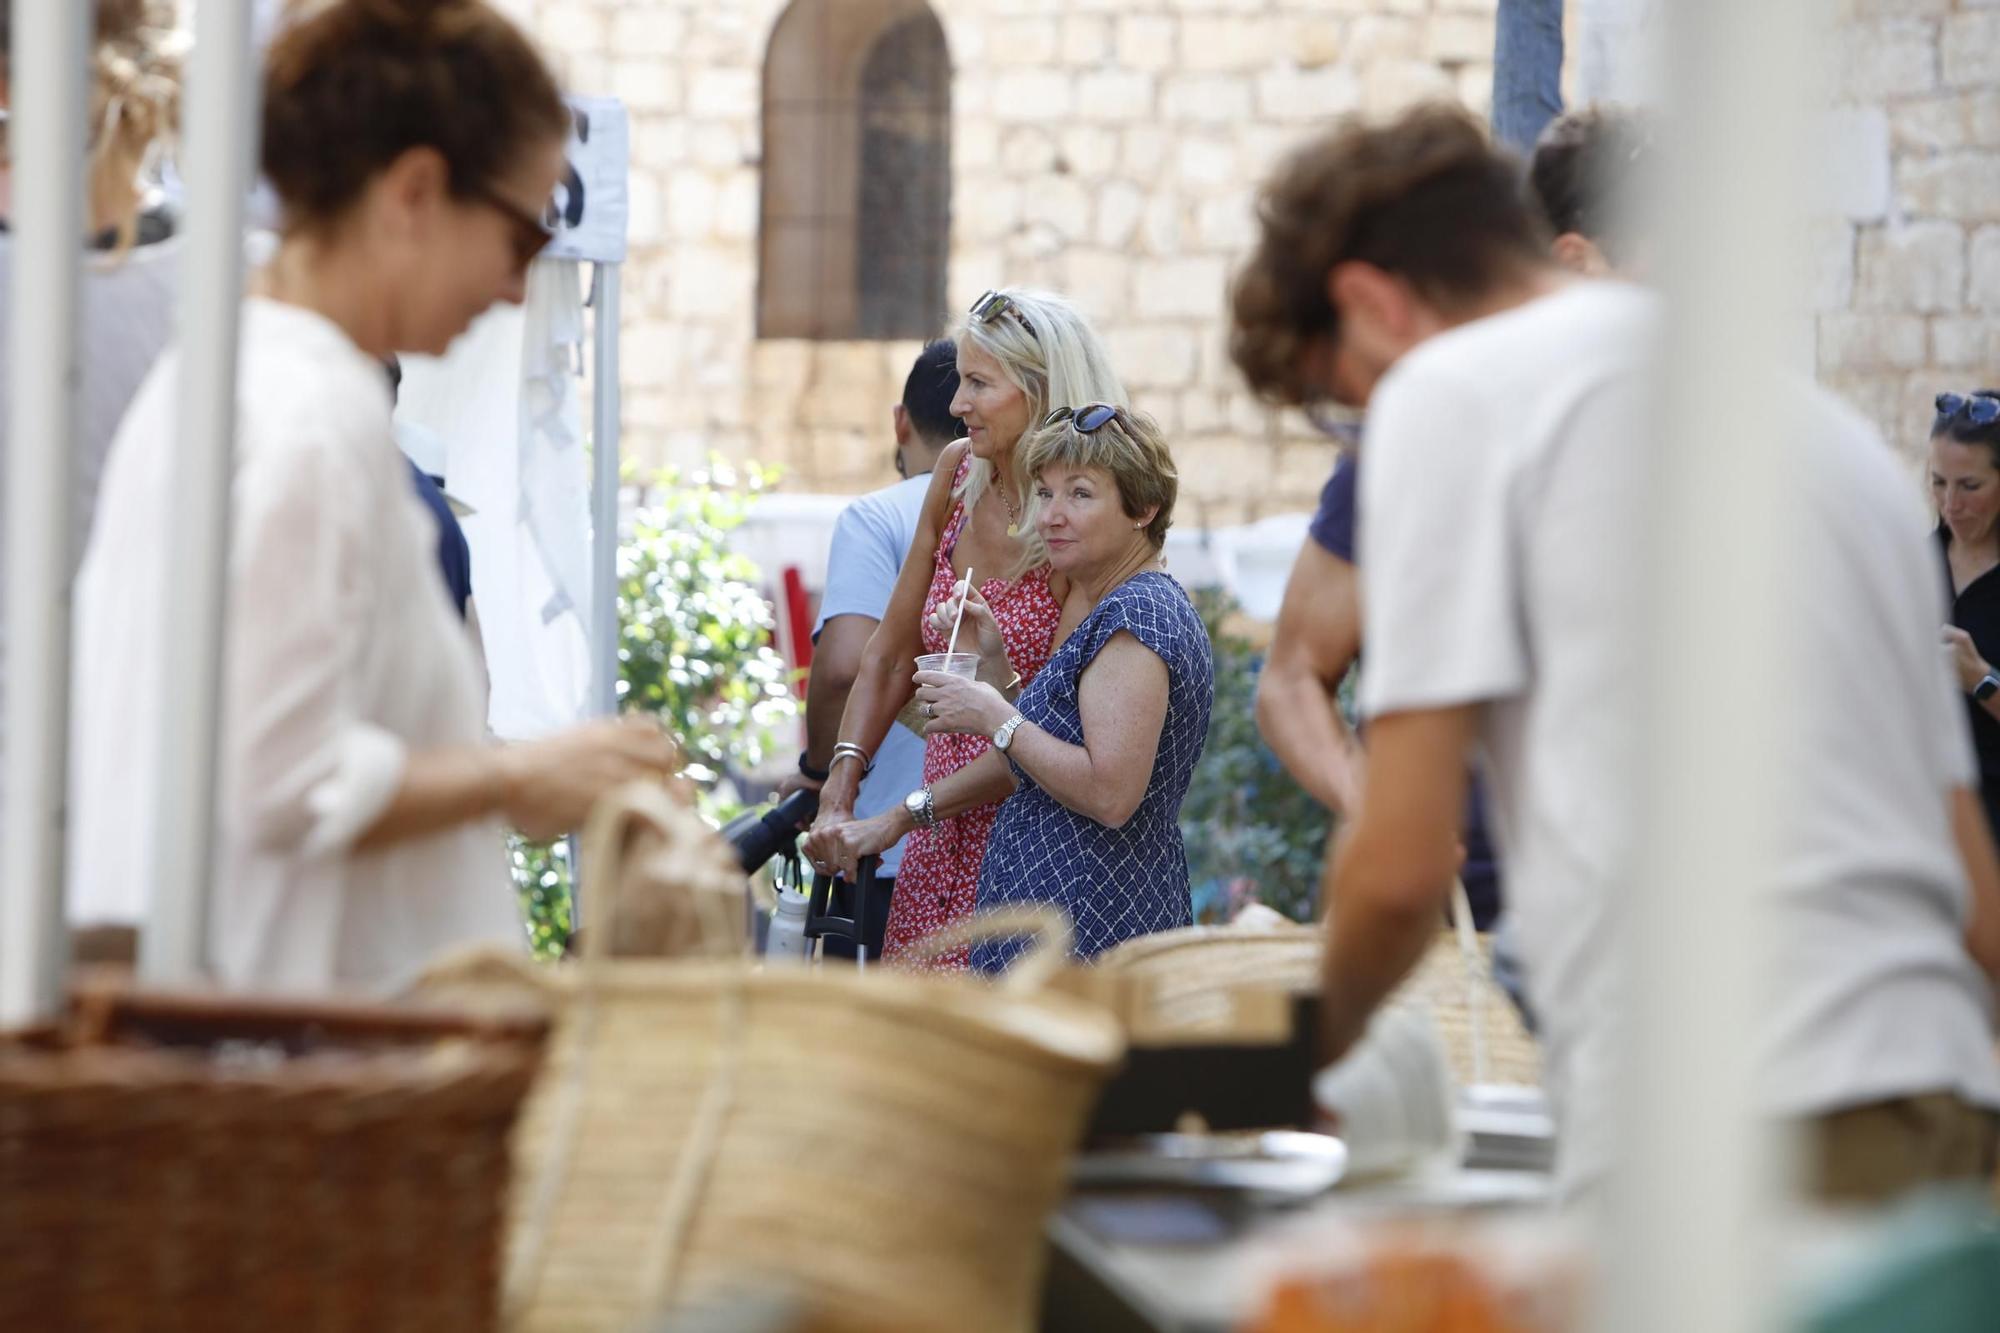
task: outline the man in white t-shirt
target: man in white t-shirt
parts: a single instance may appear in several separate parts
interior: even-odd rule
[[[958,388],[955,342],[948,338],[933,341],[920,352],[906,380],[902,400],[892,410],[896,468],[905,480],[857,499],[839,514],[830,546],[827,579],[821,598],[806,704],[808,748],[799,758],[798,773],[780,786],[783,796],[803,788],[817,789],[826,778],[844,709],[868,642],[880,620],[913,541],[938,455],[962,433],[949,408]],[[923,738],[901,725],[890,727],[854,802],[856,819],[880,814],[922,784]],[[864,919],[870,958],[878,957],[903,846],[900,842],[882,854]],[[830,957],[852,957],[852,946],[829,937],[824,948]],[[854,910],[849,902],[834,904],[837,912]]]
[[[1560,1132],[1559,1170],[1569,1190],[1592,1186],[1611,1164],[1624,997],[1615,965],[1615,902],[1635,879],[1637,741],[1647,675],[1639,658],[1650,356],[1659,330],[1654,300],[1626,283],[1575,280],[1549,264],[1546,237],[1520,193],[1518,171],[1461,111],[1430,106],[1382,127],[1345,126],[1301,150],[1265,188],[1262,243],[1236,282],[1232,352],[1254,388],[1274,401],[1368,406],[1361,565],[1368,660],[1361,690],[1372,742],[1361,807],[1332,858],[1323,1025],[1332,1055],[1345,1051],[1432,941],[1455,863],[1465,754],[1484,760]],[[1769,1113],[1805,1123],[1813,1185],[1826,1196],[1877,1200],[1929,1181],[1992,1175],[2000,1094],[1991,1027],[1991,978],[2000,971],[2000,872],[1973,793],[1970,754],[1936,639],[1941,590],[1913,495],[1871,430],[1815,390],[1796,390],[1815,454],[1785,501],[1800,512],[1794,649],[1810,664],[1782,732],[1794,808],[1784,813],[1762,1091]]]

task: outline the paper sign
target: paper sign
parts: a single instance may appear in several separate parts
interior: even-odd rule
[[[553,196],[550,213],[557,234],[545,253],[549,257],[607,263],[620,263],[626,257],[628,214],[629,126],[626,110],[618,99],[571,97],[566,99],[572,113],[572,133],[566,149],[566,167]]]

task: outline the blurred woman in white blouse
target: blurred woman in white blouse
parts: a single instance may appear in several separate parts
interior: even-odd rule
[[[574,827],[605,789],[673,766],[674,747],[648,722],[604,723],[527,745],[488,744],[474,660],[433,559],[433,533],[394,441],[382,359],[397,350],[438,354],[488,306],[522,300],[527,267],[549,238],[539,219],[561,167],[568,115],[546,66],[516,29],[480,0],[322,0],[301,7],[268,53],[261,163],[283,206],[282,242],[242,313],[215,896],[210,915],[209,962],[225,986],[299,991],[394,988],[441,950],[475,941],[524,941],[502,839],[502,822],[544,838]],[[78,590],[72,783],[71,909],[78,925],[143,919],[151,864],[161,711],[181,705],[159,691],[169,627],[162,612],[178,358],[169,353],[142,389],[114,445]]]

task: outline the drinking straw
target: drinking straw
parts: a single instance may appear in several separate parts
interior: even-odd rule
[[[955,651],[956,638],[963,620],[966,605],[972,586],[973,569],[969,566],[964,579],[964,588],[960,598],[960,603],[947,649],[947,657]]]

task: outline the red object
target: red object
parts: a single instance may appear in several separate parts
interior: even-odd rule
[[[810,667],[813,655],[812,626],[810,600],[798,566],[786,566],[782,573],[785,625],[793,667],[801,673]],[[795,692],[802,698],[805,692],[805,677],[800,673],[795,680]]]

